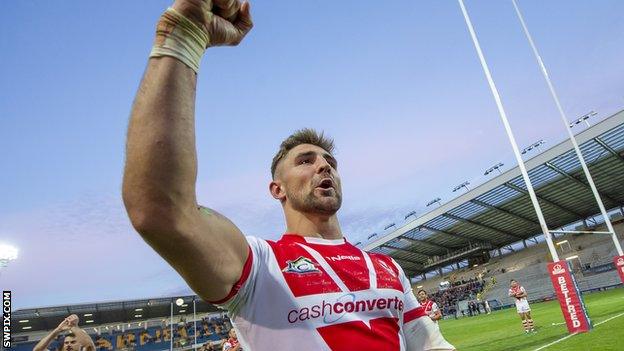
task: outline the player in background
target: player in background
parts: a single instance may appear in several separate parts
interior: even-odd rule
[[[531,310],[527,298],[527,292],[516,280],[512,279],[510,282],[509,296],[514,298],[517,311],[521,319],[523,327],[526,333],[535,332],[534,325],[531,315]]]
[[[78,327],[79,319],[77,315],[73,314],[64,319],[57,327],[35,345],[32,351],[46,351],[53,340],[62,333],[68,332],[67,333],[64,338],[61,351],[95,351],[95,346],[91,338],[85,331]]]
[[[229,338],[224,342],[223,347],[223,351],[238,351],[242,350],[242,349],[238,340],[235,329],[231,328],[228,334]]]
[[[436,302],[430,300],[426,291],[422,289],[418,291],[417,295],[419,302],[424,309],[426,314],[436,323],[442,318],[442,314]]]

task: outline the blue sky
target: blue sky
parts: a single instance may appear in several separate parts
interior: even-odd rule
[[[303,127],[321,128],[336,139],[345,195],[340,217],[344,233],[351,242],[363,240],[372,232],[381,232],[386,223],[401,220],[411,209],[423,214],[427,202],[437,196],[450,201],[453,187],[466,179],[475,184],[484,181],[483,170],[501,160],[506,168],[516,165],[456,1],[368,1],[339,1],[326,8],[322,2],[276,0],[251,2],[255,28],[238,48],[209,48],[201,65],[197,102],[197,130],[199,162],[198,197],[201,203],[226,213],[245,233],[275,240],[284,229],[280,206],[268,196],[269,163],[281,140],[294,130]],[[184,282],[131,229],[120,200],[125,134],[130,107],[143,72],[152,41],[154,24],[170,1],[49,2],[41,0],[7,2],[0,14],[0,147],[3,157],[0,190],[0,240],[20,247],[20,258],[0,272],[0,287],[12,290],[16,308],[173,295],[189,291]],[[519,1],[566,111],[572,117],[594,110],[603,118],[624,107],[624,20],[624,1],[582,1]],[[465,1],[521,147],[543,138],[550,147],[566,136],[509,1],[470,1]]]

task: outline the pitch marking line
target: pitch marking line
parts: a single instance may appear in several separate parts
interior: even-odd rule
[[[578,334],[579,333],[574,333],[569,335],[568,335],[536,349],[533,351],[537,351],[542,350],[553,345],[569,338],[573,336]],[[624,312],[619,314],[611,317],[603,321],[594,324],[594,327],[598,326],[611,320],[619,317],[624,315]]]

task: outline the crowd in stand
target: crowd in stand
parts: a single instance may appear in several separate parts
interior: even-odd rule
[[[93,342],[96,351],[127,350],[132,350],[145,345],[161,343],[168,344],[171,340],[171,326],[163,321],[162,325],[156,328],[125,330],[117,328],[108,328],[105,332],[89,335]],[[222,316],[215,316],[197,321],[196,326],[198,343],[203,343],[198,349],[202,351],[221,351],[227,348],[223,346],[235,343],[235,333],[233,339],[230,333],[232,326],[228,316]],[[174,348],[191,348],[195,340],[194,323],[181,320],[178,324],[173,326],[173,340]],[[61,332],[50,341],[46,349],[52,351],[62,351],[65,334]],[[241,349],[229,347],[227,349],[235,351]],[[169,349],[168,345],[162,347]]]
[[[456,315],[457,311],[457,304],[459,301],[470,300],[469,305],[469,315],[474,315],[478,310],[480,314],[480,307],[470,308],[472,301],[475,305],[479,305],[482,303],[476,301],[477,295],[479,293],[483,290],[484,282],[477,278],[472,278],[468,280],[460,280],[453,282],[449,288],[435,292],[430,295],[432,300],[435,301],[442,310],[444,315]],[[466,312],[460,311],[464,314]]]
[[[138,341],[137,338],[137,331],[120,331],[113,328],[110,333],[113,342],[107,337],[100,335],[94,335],[94,341],[97,351],[109,351],[115,349],[130,349],[153,343],[170,342],[171,338],[171,326],[165,324],[151,332],[145,329],[138,332]],[[204,318],[197,322],[197,338],[208,337],[212,339],[223,340],[227,339],[228,333],[232,326],[227,316],[219,317]],[[182,321],[173,327],[173,338],[174,347],[182,347],[193,344],[194,340],[194,323]],[[201,351],[210,351],[215,349],[209,341],[200,347]],[[62,344],[58,342],[58,347]],[[58,350],[53,347],[52,350]]]

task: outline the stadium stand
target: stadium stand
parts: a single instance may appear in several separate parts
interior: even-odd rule
[[[176,351],[191,350],[195,344],[200,351],[219,350],[232,326],[224,311],[217,309],[193,296],[180,298],[185,302],[178,307],[171,298],[100,303],[83,305],[49,307],[23,310],[18,310],[13,313],[12,327],[20,332],[13,335],[12,350],[23,351],[31,351],[38,341],[48,334],[66,316],[73,313],[78,314],[81,319],[79,326],[89,334],[95,343],[97,351],[121,350],[126,351],[154,351],[169,350],[172,346]],[[62,344],[62,334],[48,346],[50,351],[59,351]],[[196,312],[195,321],[192,314],[185,313],[187,308],[194,303]],[[171,319],[172,308],[175,316]]]
[[[491,259],[488,263],[474,267],[457,270],[444,275],[416,283],[414,287],[427,290],[435,301],[440,305],[447,316],[454,316],[453,311],[459,316],[468,315],[465,306],[472,300],[486,300],[493,309],[511,306],[514,301],[508,297],[509,280],[514,279],[519,280],[529,294],[529,301],[541,301],[554,298],[554,293],[546,267],[546,262],[551,260],[545,241],[527,248]],[[558,237],[556,241],[560,258],[572,258],[574,274],[581,291],[586,292],[608,289],[622,284],[612,262],[613,257],[617,254],[611,238],[605,235],[593,234],[572,234]],[[453,283],[464,280],[479,281],[478,289],[473,289],[467,294],[454,295],[453,290],[457,288]],[[617,233],[624,233],[624,224],[619,216],[613,216]],[[573,227],[577,229],[603,231],[605,226],[598,225],[593,227]],[[442,282],[450,282],[451,288],[439,290]],[[449,301],[447,290],[454,297]],[[473,283],[459,285],[467,286]]]
[[[448,311],[457,310],[456,315],[465,315],[468,305],[486,298],[492,308],[509,306],[512,302],[507,296],[509,279],[518,279],[528,291],[530,300],[550,299],[553,295],[553,289],[545,269],[547,262],[552,260],[544,242],[544,238],[519,169],[515,167],[489,178],[485,183],[475,186],[458,196],[418,216],[405,216],[406,223],[379,237],[374,237],[362,246],[367,251],[390,255],[401,265],[417,290],[421,288],[451,304],[442,307]],[[601,225],[598,207],[570,142],[567,139],[543,151],[526,158],[525,164],[550,230],[606,231]],[[621,111],[585,129],[575,136],[600,195],[621,242],[624,216],[624,111]],[[590,291],[612,287],[620,283],[612,263],[615,251],[611,236],[594,234],[588,235],[567,235],[554,238],[567,243],[558,245],[561,259],[569,259],[581,290]],[[466,294],[454,295],[456,283],[472,279],[480,280],[480,287]]]

